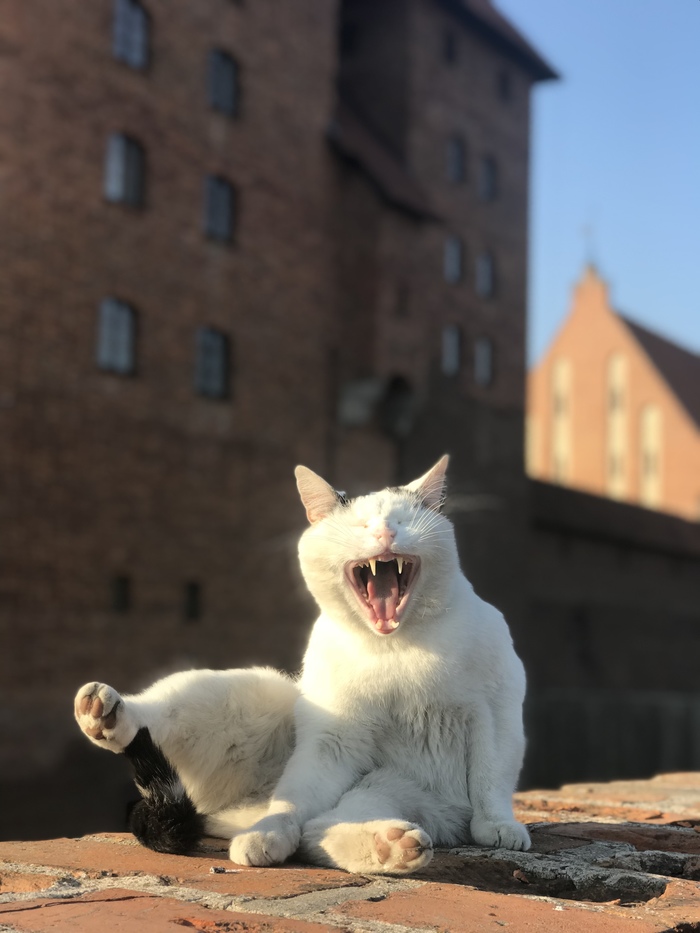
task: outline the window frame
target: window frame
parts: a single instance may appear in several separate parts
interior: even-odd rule
[[[151,53],[151,16],[139,0],[114,0],[112,30],[112,51],[114,59],[135,70],[143,71],[147,69],[150,63]]]
[[[104,297],[98,306],[97,335],[95,351],[96,362],[100,371],[107,372],[122,376],[133,376],[136,372],[138,317],[137,311],[129,304],[113,296]]]
[[[204,208],[204,232],[206,237],[211,240],[222,243],[232,243],[234,239],[238,201],[237,192],[233,184],[226,178],[220,175],[208,174],[205,179]],[[217,203],[218,199],[224,191],[227,197],[227,204],[223,206]]]
[[[106,200],[111,203],[120,203],[136,209],[143,208],[145,203],[146,173],[146,152],[142,144],[133,137],[121,132],[114,132],[108,137],[104,168],[103,193]]]
[[[475,263],[475,290],[478,297],[484,300],[492,299],[496,294],[496,265],[494,255],[488,250],[484,250],[477,255]]]
[[[212,110],[234,119],[240,116],[240,65],[237,59],[229,52],[219,47],[210,48],[209,54],[208,77],[208,90],[209,104]]]
[[[441,346],[440,367],[442,375],[448,378],[458,377],[463,367],[464,345],[464,337],[462,328],[457,323],[450,323],[443,326],[441,333]]]
[[[462,185],[466,183],[467,179],[467,149],[464,137],[457,133],[453,133],[447,140],[446,163],[446,176],[449,183],[453,185]]]
[[[448,234],[445,239],[443,245],[443,276],[444,280],[447,284],[454,285],[458,284],[463,280],[464,274],[465,252],[465,247],[463,238],[455,234]]]
[[[485,334],[477,337],[474,343],[474,355],[473,359],[474,373],[474,380],[477,385],[482,388],[487,388],[493,385],[495,378],[495,343],[493,339]]]
[[[208,326],[203,326],[196,329],[195,340],[194,389],[196,394],[201,397],[213,400],[227,400],[231,398],[231,340],[228,334],[216,328]],[[219,354],[218,358],[212,364],[212,354],[215,349]],[[212,376],[211,371],[212,367],[219,370]]]

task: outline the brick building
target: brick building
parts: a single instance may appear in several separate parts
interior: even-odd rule
[[[0,717],[2,834],[72,832],[121,823],[118,763],[89,753],[70,722],[70,700],[77,685],[96,676],[129,691],[176,667],[262,663],[297,667],[313,610],[296,569],[295,540],[304,520],[291,477],[294,463],[303,462],[354,492],[417,475],[446,449],[453,453],[453,511],[465,566],[479,591],[507,611],[516,632],[525,618],[526,485],[521,467],[523,409],[529,100],[532,83],[555,76],[549,67],[487,0],[260,0],[101,0],[87,5],[74,0],[7,1],[0,28],[0,71],[6,96],[0,123],[0,184],[6,221],[0,232],[0,407],[1,453],[0,623],[3,635]],[[85,781],[105,787],[104,800],[81,800]]]
[[[520,645],[529,678],[529,756],[525,780],[538,784],[592,778],[651,775],[663,770],[700,770],[700,709],[694,660],[700,647],[700,358],[613,310],[606,285],[593,268],[588,268],[575,290],[571,312],[540,363],[531,372],[528,385],[527,464],[531,479],[527,634]]]
[[[682,516],[690,520],[700,519],[700,356],[653,333],[612,309],[607,287],[594,269],[588,268],[576,288],[571,312],[540,363],[532,371],[529,378],[528,419],[528,469],[530,476]]]

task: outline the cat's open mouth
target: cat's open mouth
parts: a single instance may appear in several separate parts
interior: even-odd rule
[[[416,556],[398,555],[389,553],[349,564],[347,568],[348,579],[366,614],[374,631],[382,635],[392,634],[398,627],[407,604],[418,570],[419,560]]]

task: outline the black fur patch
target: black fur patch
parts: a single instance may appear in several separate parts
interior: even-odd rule
[[[123,752],[133,765],[135,782],[143,798],[133,808],[129,816],[129,829],[143,845],[156,851],[171,854],[185,854],[192,851],[205,833],[204,817],[196,811],[194,805],[182,787],[175,770],[162,751],[153,741],[148,728],[141,728]]]

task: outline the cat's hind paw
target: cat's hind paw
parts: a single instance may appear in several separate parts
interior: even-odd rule
[[[393,821],[379,824],[374,830],[374,856],[378,864],[374,870],[380,873],[403,875],[424,868],[433,858],[433,844],[429,836],[419,827],[414,824]]]
[[[81,731],[94,743],[116,752],[121,752],[132,740],[136,732],[136,728],[127,713],[123,699],[116,690],[106,684],[91,682],[83,686],[76,695],[74,703],[74,714]]]
[[[494,821],[473,819],[470,826],[470,830],[473,840],[478,844],[483,846],[509,849],[519,851],[525,851],[530,848],[531,842],[527,828],[522,824],[514,820]]]

